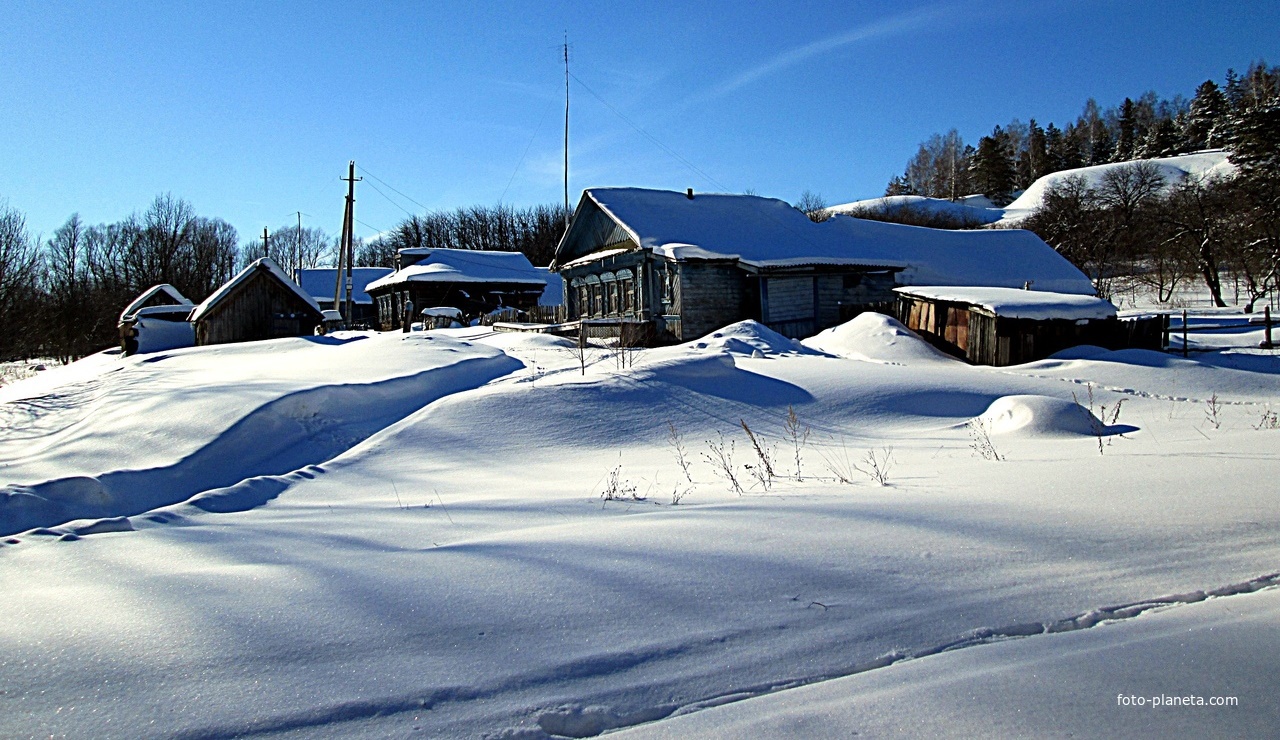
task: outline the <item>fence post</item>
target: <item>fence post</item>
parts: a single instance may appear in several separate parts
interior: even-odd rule
[[[1274,347],[1272,339],[1272,329],[1270,304],[1264,306],[1264,341],[1260,347],[1264,349],[1271,349]]]
[[[1182,330],[1183,340],[1182,353],[1183,357],[1188,357],[1188,338],[1187,315],[1187,310],[1183,308],[1182,315]]]

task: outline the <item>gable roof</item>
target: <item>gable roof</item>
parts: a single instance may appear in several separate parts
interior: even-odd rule
[[[673,260],[727,259],[757,270],[805,265],[842,265],[901,269],[899,281],[908,284],[949,285],[981,285],[1019,288],[1029,281],[1041,289],[1076,294],[1094,294],[1093,285],[1085,275],[1032,232],[1015,229],[949,231],[866,220],[839,215],[819,224],[782,200],[745,195],[699,194],[691,199],[684,193],[636,188],[593,188],[585,191],[570,228],[558,246],[555,264],[560,267],[583,258],[604,247],[642,248]],[[635,245],[627,247],[619,236]]]
[[[325,300],[332,301],[337,278],[336,274],[337,268],[327,267],[325,268],[300,268],[295,271],[295,279],[299,286],[317,301]],[[352,272],[353,291],[352,298],[355,304],[372,304],[373,300],[366,291],[367,284],[393,273],[389,267],[353,267]],[[342,295],[345,297],[345,283]]]
[[[912,286],[895,288],[895,293],[937,301],[963,304],[983,309],[999,317],[1042,320],[1055,319],[1078,320],[1115,318],[1119,312],[1116,306],[1105,299],[1086,295],[996,287]]]
[[[202,302],[194,309],[189,319],[193,323],[205,316],[219,303],[232,293],[235,288],[253,275],[261,271],[265,271],[312,308],[318,316],[322,315],[322,311],[316,302],[271,259],[266,256],[253,262]]]
[[[410,248],[399,251],[401,255],[420,257],[418,261],[399,270],[367,284],[366,291],[406,282],[430,282],[513,283],[546,286],[549,279],[548,274],[535,268],[523,253],[477,250]]]
[[[172,305],[192,307],[193,302],[184,296],[173,286],[169,284],[160,284],[151,287],[142,293],[123,310],[119,320],[123,322],[131,318],[150,301],[158,296],[165,297],[173,301]]]

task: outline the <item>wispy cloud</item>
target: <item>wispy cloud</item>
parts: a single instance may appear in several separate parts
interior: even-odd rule
[[[861,42],[899,34],[927,26],[949,15],[949,9],[940,5],[932,5],[872,22],[804,45],[781,53],[763,63],[744,71],[707,92],[703,98],[715,98],[731,93],[760,79],[806,61]]]

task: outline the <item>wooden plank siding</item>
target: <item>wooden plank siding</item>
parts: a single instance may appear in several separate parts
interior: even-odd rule
[[[245,279],[195,322],[196,345],[205,345],[259,340],[312,334],[323,318],[319,313],[295,293],[276,279],[269,271],[262,269]]]
[[[898,319],[939,349],[974,364],[1001,366],[1021,364],[1045,358],[1074,346],[1094,345],[1113,350],[1132,348],[1163,350],[1162,333],[1168,317],[1159,316],[1128,319],[1109,318],[1088,320],[1060,319],[1023,319],[997,316],[979,307],[941,301],[933,301],[905,295],[900,297],[895,312]]]

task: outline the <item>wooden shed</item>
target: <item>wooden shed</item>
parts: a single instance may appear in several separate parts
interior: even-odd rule
[[[898,287],[897,318],[905,325],[944,351],[975,364],[1007,366],[1043,359],[1068,348],[1080,345],[1094,345],[1113,350],[1129,348],[1162,349],[1164,316],[1119,320],[1116,307],[1108,301],[1094,296],[1007,288],[935,286]]]
[[[259,340],[312,334],[323,319],[322,309],[270,258],[262,258],[247,267],[193,310],[191,316],[197,345],[205,345]]]
[[[185,326],[194,304],[169,283],[150,287],[122,310],[118,323],[122,352],[126,355],[157,349],[167,349],[177,346],[186,346],[190,344],[189,327]],[[153,341],[149,342],[143,337],[144,333],[150,334]]]

